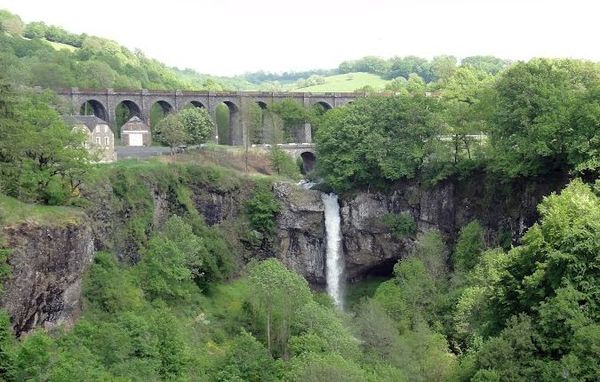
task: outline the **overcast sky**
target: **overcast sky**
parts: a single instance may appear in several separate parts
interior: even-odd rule
[[[193,68],[200,72],[221,75],[230,75],[259,70],[276,72],[317,68],[334,68],[342,61],[367,55],[390,56],[417,55],[427,57],[442,54],[451,54],[461,57],[477,54],[489,54],[512,59],[527,59],[534,56],[570,57],[600,60],[600,0],[592,0],[303,0],[172,0],[154,1],[112,0],[78,1],[56,0],[0,0],[0,7],[20,15],[26,22],[39,21],[58,25],[72,32],[90,34],[113,39],[130,48],[140,48],[148,55],[172,66]]]

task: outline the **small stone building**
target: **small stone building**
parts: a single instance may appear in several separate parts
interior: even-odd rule
[[[91,115],[82,116],[78,115],[65,118],[67,122],[73,127],[73,131],[77,130],[86,132],[88,138],[86,146],[92,155],[93,162],[101,163],[107,163],[116,161],[117,157],[115,150],[115,139],[114,134],[107,122],[95,116]]]
[[[145,123],[138,117],[134,116],[122,126],[121,133],[122,145],[127,146],[150,146],[151,142],[151,136],[150,127]]]

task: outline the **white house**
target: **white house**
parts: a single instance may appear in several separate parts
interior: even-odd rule
[[[107,122],[93,115],[78,115],[65,118],[67,121],[73,127],[73,131],[83,131],[87,134],[88,138],[86,145],[93,157],[93,160],[99,163],[107,163],[116,161],[117,157],[115,150],[115,138],[112,129],[108,126]]]

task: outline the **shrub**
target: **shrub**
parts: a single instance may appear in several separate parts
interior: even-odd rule
[[[413,217],[409,213],[405,212],[400,214],[395,214],[391,213],[385,215],[381,218],[384,225],[388,227],[393,235],[397,239],[402,239],[408,236],[411,236],[415,234],[417,230],[417,225]]]
[[[293,179],[297,179],[300,177],[299,168],[291,156],[284,151],[276,145],[272,145],[270,152],[270,157],[271,165],[273,172],[279,175]]]
[[[253,196],[245,202],[245,211],[249,219],[252,228],[265,237],[271,237],[275,234],[276,226],[275,216],[280,210],[281,206],[274,196],[271,190],[271,183],[266,181],[258,181]]]
[[[461,228],[454,253],[454,265],[456,270],[465,271],[471,270],[477,263],[480,255],[483,251],[485,247],[484,236],[484,229],[478,221],[474,220]]]

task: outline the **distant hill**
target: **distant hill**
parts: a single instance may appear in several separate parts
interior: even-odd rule
[[[245,90],[253,85],[241,77],[222,78],[201,74],[189,69],[181,70],[169,67],[157,60],[146,57],[143,52],[137,50],[133,51],[112,40],[84,34],[79,35],[71,33],[57,26],[47,25],[42,22],[25,23],[16,15],[4,10],[0,10],[0,65],[3,69],[1,75],[8,81],[27,86],[40,86],[53,89],[69,87],[91,88],[193,90]]]
[[[114,41],[99,37],[71,33],[58,26],[48,25],[42,22],[24,23],[19,16],[0,9],[0,65],[3,69],[1,74],[9,81],[28,86],[40,86],[53,89],[69,87],[91,88],[189,90],[252,90],[275,91],[332,92],[356,91],[368,86],[376,91],[383,89],[388,82],[394,79],[407,79],[411,76],[417,76],[426,83],[433,83],[448,77],[460,64],[474,67],[494,75],[511,63],[493,56],[472,56],[460,60],[452,56],[437,56],[430,60],[413,56],[385,58],[369,56],[356,60],[343,62],[335,69],[316,69],[299,72],[269,73],[262,71],[231,77],[220,77],[199,73],[192,69],[180,69],[167,66],[157,60],[147,57],[139,50],[131,50]]]
[[[366,86],[372,87],[375,90],[382,90],[389,81],[384,79],[377,75],[369,73],[353,72],[355,73],[348,73],[322,77],[323,81],[322,83],[300,88],[296,87],[291,87],[289,90],[303,92],[350,92],[358,90]]]

